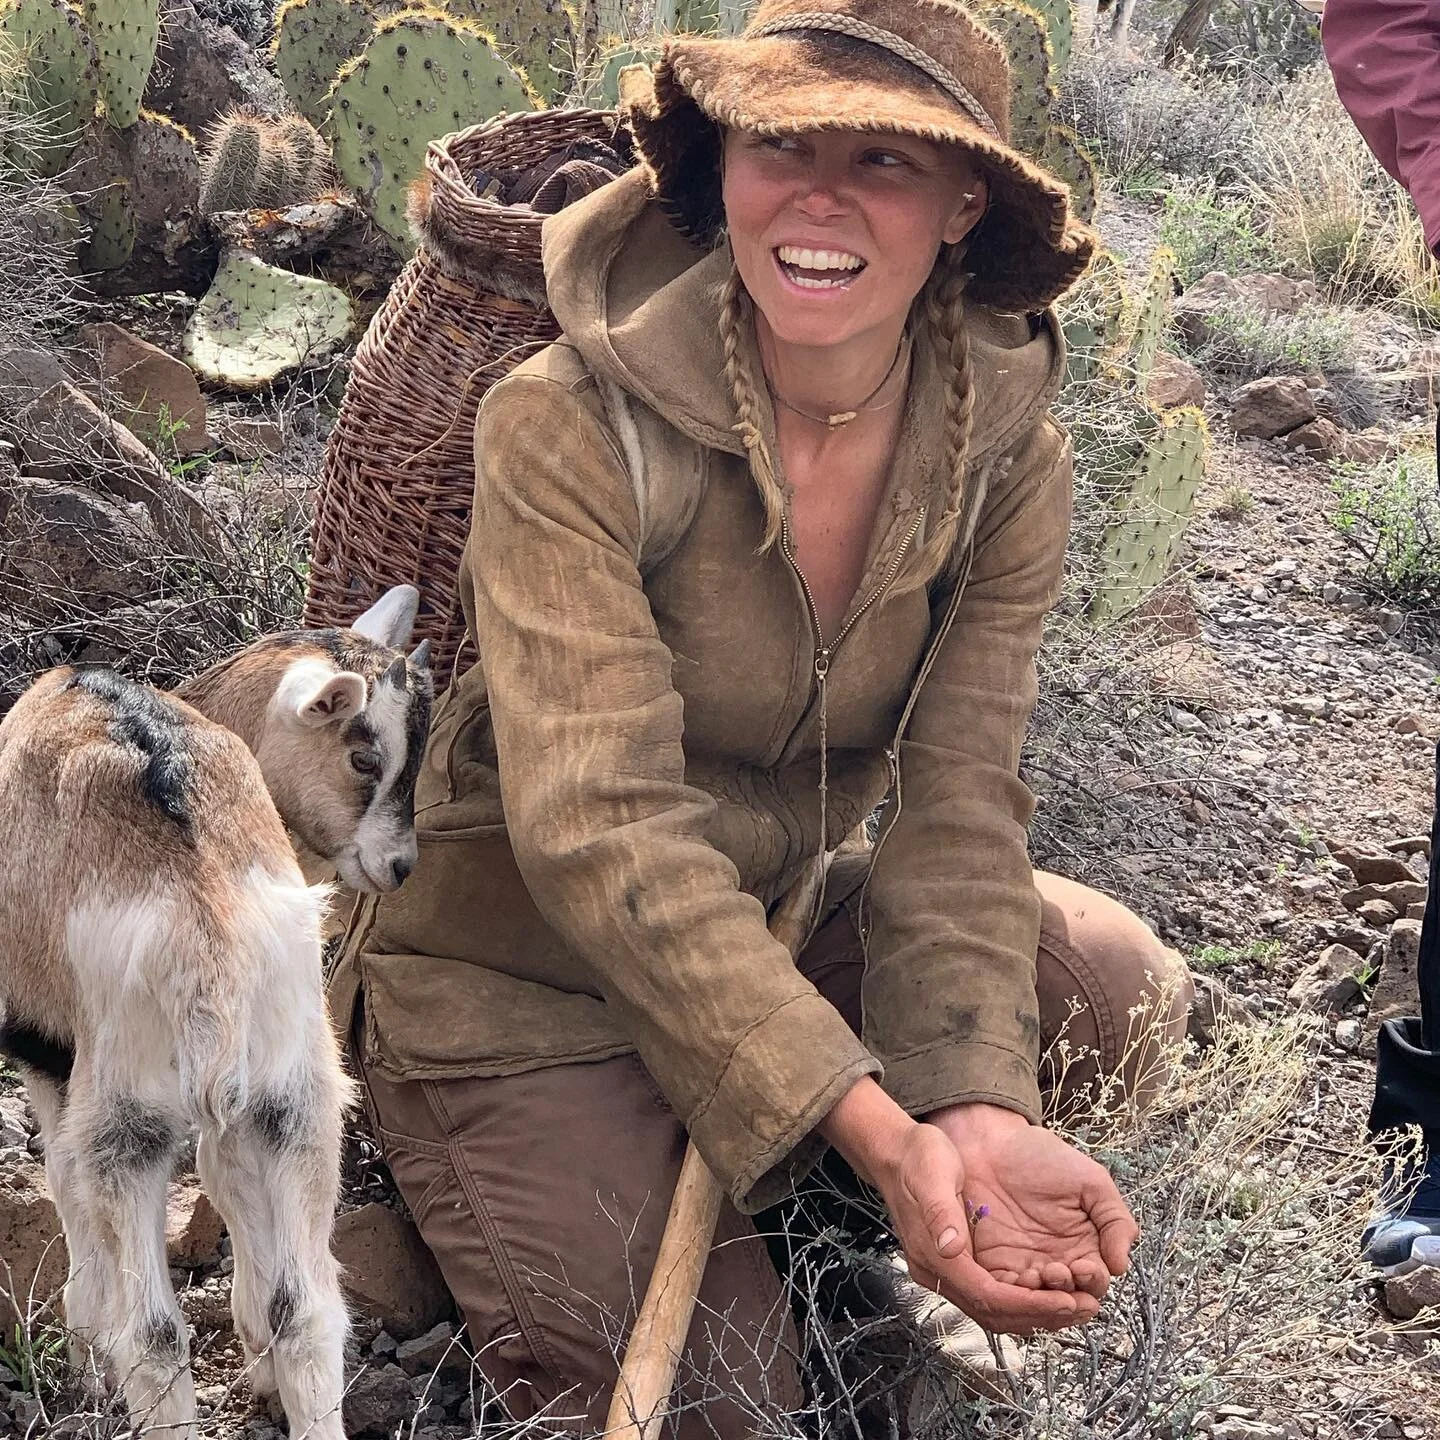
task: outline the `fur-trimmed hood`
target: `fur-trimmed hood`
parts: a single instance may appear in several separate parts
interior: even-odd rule
[[[654,198],[646,175],[637,169],[547,220],[541,237],[548,301],[566,337],[595,376],[616,383],[698,443],[743,455],[732,398],[726,382],[719,324],[720,294],[730,263],[723,248],[703,252],[672,227]],[[971,458],[977,462],[1011,444],[1053,400],[1064,374],[1063,339],[1052,312],[1025,318],[971,306],[968,321],[977,395]]]

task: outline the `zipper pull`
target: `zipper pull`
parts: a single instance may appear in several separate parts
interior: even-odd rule
[[[831,651],[829,647],[818,647],[815,653],[814,662],[814,672],[818,681],[822,683],[826,680],[831,657]]]

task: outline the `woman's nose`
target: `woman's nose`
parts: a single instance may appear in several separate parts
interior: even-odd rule
[[[846,207],[844,187],[838,176],[818,170],[810,172],[798,192],[795,203],[808,215],[821,216],[841,213]]]

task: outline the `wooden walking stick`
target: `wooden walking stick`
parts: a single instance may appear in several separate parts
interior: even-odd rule
[[[607,1418],[605,1440],[658,1440],[724,1196],[721,1187],[691,1141],[687,1148],[652,1275],[636,1323],[632,1330]],[[824,869],[818,862],[808,867],[803,877],[783,896],[769,922],[769,930],[795,957],[804,944],[823,888]]]

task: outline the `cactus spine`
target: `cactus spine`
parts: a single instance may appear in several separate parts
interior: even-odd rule
[[[291,116],[276,120],[243,107],[223,115],[212,128],[202,166],[200,206],[203,213],[260,208],[284,208],[315,197],[326,185],[329,160],[317,131],[301,117]]]

